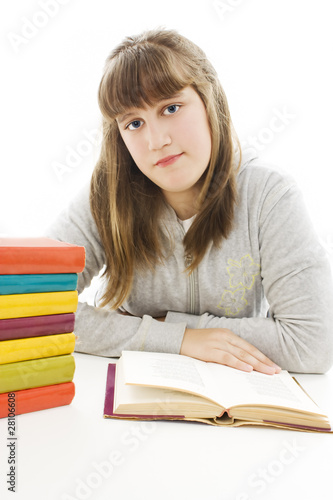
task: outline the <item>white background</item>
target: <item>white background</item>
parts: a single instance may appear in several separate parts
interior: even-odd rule
[[[256,140],[261,157],[292,174],[302,189],[314,224],[331,252],[333,247],[331,150],[333,102],[332,41],[332,3],[328,0],[227,0],[218,2],[211,0],[126,1],[88,0],[17,0],[13,2],[2,2],[0,7],[1,31],[0,49],[1,65],[0,92],[1,153],[0,196],[0,234],[19,236],[40,235],[82,185],[88,182],[98,157],[99,145],[95,139],[101,121],[97,101],[97,91],[106,58],[111,50],[126,36],[160,26],[176,29],[203,48],[216,68],[228,98],[235,127],[242,142]],[[276,119],[277,113],[285,115],[284,122]],[[67,169],[61,173],[59,164]]]

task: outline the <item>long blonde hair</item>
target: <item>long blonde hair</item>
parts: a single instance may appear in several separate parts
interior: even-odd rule
[[[90,195],[91,210],[105,250],[107,286],[102,303],[117,308],[124,302],[130,293],[133,281],[134,272],[151,268],[163,261],[159,216],[164,203],[160,189],[137,168],[120,135],[116,118],[130,108],[149,106],[162,99],[171,97],[187,86],[192,86],[201,98],[206,108],[212,139],[212,148],[210,161],[206,171],[198,202],[199,209],[196,218],[184,238],[184,253],[191,256],[191,262],[186,271],[190,273],[197,267],[211,242],[216,246],[230,234],[237,195],[234,156],[236,143],[240,151],[239,142],[233,128],[227,100],[215,70],[202,50],[195,44],[175,31],[160,29],[147,31],[139,35],[127,38],[112,51],[106,62],[105,69],[99,88],[98,99],[103,118],[103,139],[100,157],[92,175]]]

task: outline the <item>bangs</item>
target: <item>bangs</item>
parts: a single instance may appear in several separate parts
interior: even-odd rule
[[[107,62],[106,70],[99,88],[99,104],[104,117],[111,121],[131,108],[142,108],[146,105],[151,106],[159,100],[170,98],[185,87],[194,83],[195,76],[190,64],[186,61],[180,61],[172,50],[154,44],[147,43],[134,47],[130,47],[123,52],[118,54]]]

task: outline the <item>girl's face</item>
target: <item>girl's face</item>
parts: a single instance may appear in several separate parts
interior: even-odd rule
[[[171,98],[162,100],[150,107],[129,109],[127,113],[117,117],[117,121],[121,136],[134,161],[139,169],[153,182],[160,187],[167,201],[177,211],[178,202],[192,204],[198,194],[200,187],[198,182],[208,166],[211,153],[211,135],[205,106],[197,93],[192,87],[188,86]]]

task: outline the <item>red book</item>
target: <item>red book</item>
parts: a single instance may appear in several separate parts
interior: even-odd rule
[[[11,413],[17,415],[62,406],[70,404],[74,398],[75,392],[75,386],[73,382],[69,382],[58,384],[22,390],[11,393],[4,393],[0,394],[0,418],[14,417]]]
[[[79,246],[43,237],[29,238],[0,238],[0,274],[41,274],[64,273],[79,273],[83,271],[85,264],[85,247]]]
[[[0,341],[5,340],[9,340],[22,338],[33,337],[73,332],[74,328],[75,317],[74,313],[66,313],[62,314],[38,316],[16,318],[4,319],[0,319]]]

